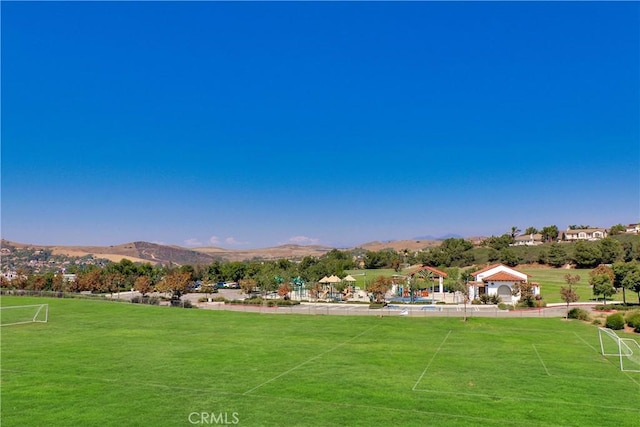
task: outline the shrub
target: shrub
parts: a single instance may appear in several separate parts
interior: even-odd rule
[[[159,305],[160,303],[160,298],[153,296],[154,297],[149,297],[148,302],[148,304],[153,305]]]
[[[301,303],[298,301],[296,301],[288,299],[283,299],[281,300],[275,300],[277,306],[287,306],[298,305]]]
[[[605,326],[608,328],[615,330],[619,330],[624,329],[625,321],[624,323],[624,318],[622,313],[615,313],[608,316],[607,315]]]
[[[501,310],[508,310],[508,305],[502,302],[501,302],[499,303],[498,304],[498,308]]]
[[[636,332],[640,332],[640,310],[636,311],[631,311],[626,314],[625,319],[626,322],[628,326],[634,328],[635,333]]]
[[[568,313],[568,318],[580,320],[584,321],[588,321],[590,320],[590,316],[588,312],[587,311],[580,308],[572,308]]]
[[[602,323],[600,319],[597,318],[592,321],[592,323],[593,325],[598,326],[602,325]]]
[[[184,309],[185,308],[193,308],[193,306],[190,300],[185,300],[182,305]]]
[[[477,305],[481,304],[481,301],[477,298],[476,298],[471,301],[472,306],[473,305]]]
[[[226,302],[226,298],[222,296],[218,296],[211,299],[213,300],[211,301],[216,302]]]
[[[142,298],[139,296],[134,296],[133,298],[132,296],[131,303],[138,304],[142,302]]]
[[[386,306],[386,304],[384,303],[370,303],[369,305],[369,309],[380,309]]]
[[[198,297],[198,302],[204,303],[202,302],[208,302],[208,298],[206,297],[200,297],[199,299]]]
[[[490,303],[493,304],[499,304],[503,301],[502,300],[500,296],[496,294],[497,295],[491,295],[489,299]]]

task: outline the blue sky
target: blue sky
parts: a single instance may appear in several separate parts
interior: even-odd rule
[[[428,235],[498,235],[517,227],[580,224],[603,226],[640,221],[640,5],[635,2],[495,2],[311,3],[129,2],[2,2],[2,238],[39,244],[108,245],[140,240],[185,246],[262,247],[291,242],[345,247],[374,240],[405,239]]]

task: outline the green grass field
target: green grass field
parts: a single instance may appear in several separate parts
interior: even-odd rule
[[[408,318],[402,317],[279,315],[184,309],[96,301],[2,297],[2,306],[49,302],[49,322],[1,327],[1,426],[122,426],[137,425],[168,426],[217,424],[319,426],[452,425],[489,426],[520,425],[633,426],[640,417],[640,373],[620,372],[617,359],[600,356],[596,327],[587,324],[546,318],[514,319],[475,318],[465,324],[456,318]]]
[[[565,269],[543,268],[515,268],[530,275],[529,281],[540,283],[541,287],[541,292],[544,299],[547,303],[555,303],[562,302],[560,295],[560,287],[568,287],[564,277],[566,274],[579,275],[581,279],[577,284],[572,286],[580,297],[580,302],[596,301],[593,292],[589,285],[589,273],[593,269],[573,269],[569,270]],[[622,295],[615,295],[614,299],[622,299]],[[633,295],[631,295],[632,299],[633,302]]]

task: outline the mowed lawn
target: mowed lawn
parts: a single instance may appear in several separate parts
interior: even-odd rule
[[[413,318],[399,317],[282,315],[182,309],[97,301],[2,297],[2,305],[50,303],[49,323],[1,327],[1,426],[111,426],[148,425],[158,426],[203,425],[212,422],[242,425],[327,426],[446,425],[494,426],[519,425],[632,426],[640,419],[640,373],[621,372],[616,359],[599,355],[597,328],[581,322],[542,318],[495,319],[473,318],[467,324],[456,318]]]
[[[541,287],[541,293],[544,299],[548,303],[555,303],[562,302],[560,291],[560,287],[569,287],[564,277],[568,274],[580,276],[580,281],[572,287],[580,297],[580,302],[595,302],[595,297],[589,283],[589,274],[593,269],[566,269],[544,268],[520,268],[516,267],[518,270],[530,275],[529,281],[540,283]],[[622,300],[622,294],[614,296],[614,299],[618,299]],[[631,294],[632,300],[633,302],[633,294]],[[602,302],[602,296],[599,297]]]

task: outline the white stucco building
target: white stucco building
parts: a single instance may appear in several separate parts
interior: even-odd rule
[[[479,297],[484,294],[500,296],[502,302],[509,303],[517,303],[520,298],[520,294],[512,295],[516,285],[524,283],[528,283],[532,285],[534,296],[540,296],[540,287],[537,283],[529,282],[529,275],[516,270],[502,264],[494,264],[472,274],[474,281],[468,283],[469,297],[472,300]]]
[[[564,236],[565,240],[571,241],[584,240],[590,240],[588,241],[599,240],[608,237],[608,230],[604,228],[586,228],[584,229],[568,229],[564,232]]]

